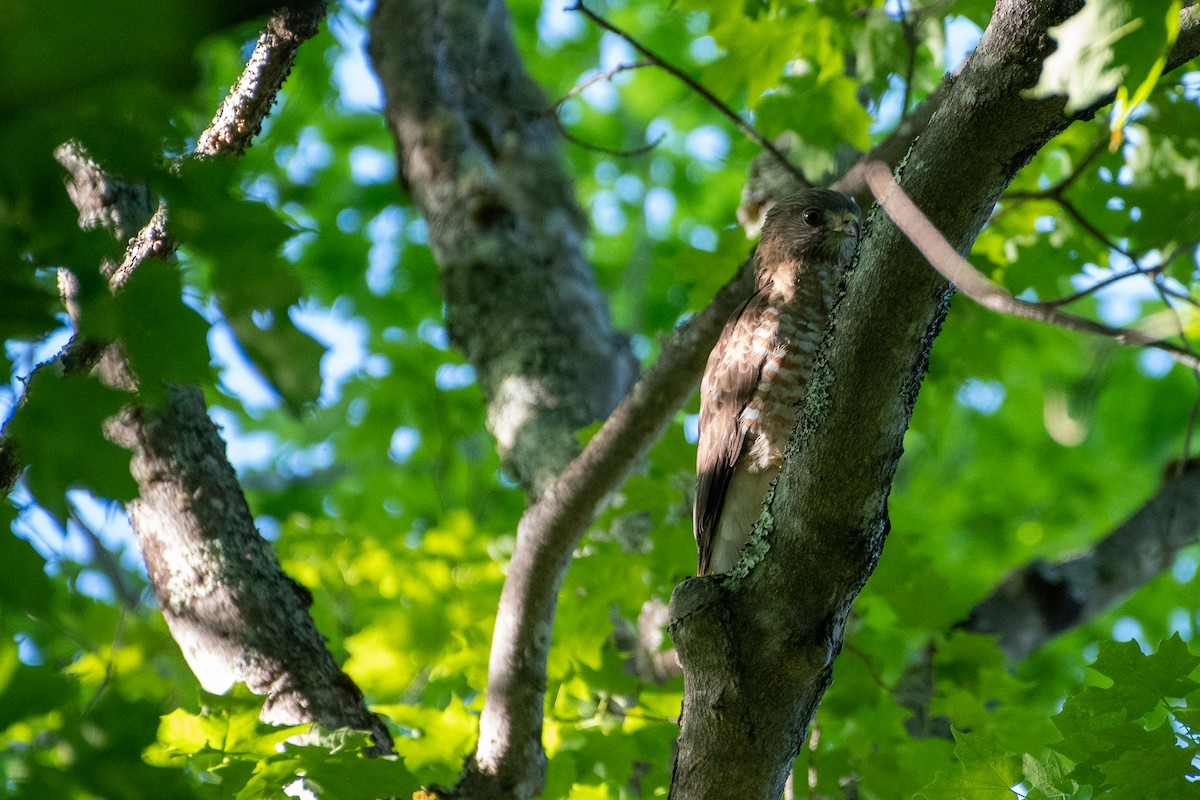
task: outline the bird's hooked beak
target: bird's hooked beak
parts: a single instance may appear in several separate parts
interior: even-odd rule
[[[860,231],[858,216],[852,212],[844,212],[836,230],[847,237],[857,239]]]

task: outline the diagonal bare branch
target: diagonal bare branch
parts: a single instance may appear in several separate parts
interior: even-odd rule
[[[617,75],[623,72],[653,66],[655,62],[646,60],[625,64],[621,64],[611,69],[593,74],[588,77],[566,92],[553,104],[552,109],[556,109],[571,98],[580,94],[589,87],[597,82],[611,80]]]
[[[1066,329],[1110,338],[1122,344],[1155,348],[1168,353],[1178,362],[1194,369],[1200,368],[1200,360],[1194,352],[1139,330],[1109,326],[1080,316],[1061,311],[1051,305],[1020,300],[1005,289],[987,278],[958,253],[938,230],[893,180],[890,168],[880,163],[867,165],[866,174],[868,183],[880,205],[933,267],[963,294],[989,310],[1054,325]]]
[[[318,722],[328,728],[352,727],[372,734],[375,754],[392,752],[392,738],[381,720],[367,709],[361,690],[339,669],[310,615],[311,595],[283,572],[272,546],[259,535],[215,424],[209,419],[202,392],[195,386],[169,386],[160,405],[131,405],[106,423],[106,435],[134,452],[130,467],[140,490],[127,509],[164,617],[192,670],[205,688],[218,694],[239,681],[265,697],[262,719],[279,724]],[[197,145],[196,156],[238,156],[245,150],[274,101],[301,44],[315,33],[325,11],[323,1],[290,5],[272,16],[238,82]],[[145,192],[116,191],[118,185],[79,146],[67,145],[56,153],[72,176],[71,193],[85,224],[102,224],[122,232],[149,211],[147,202],[126,207],[117,204],[145,197]],[[168,233],[165,203],[130,239],[122,264],[104,267],[112,291],[118,292],[147,259],[171,260],[176,245]],[[117,344],[82,342],[63,356],[82,369],[95,364],[102,380],[111,385],[131,387],[136,381]]]

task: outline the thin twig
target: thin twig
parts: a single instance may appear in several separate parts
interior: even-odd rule
[[[1096,140],[1089,151],[1075,166],[1071,172],[1052,186],[1042,190],[1032,191],[1015,191],[1005,192],[1004,199],[1025,200],[1048,199],[1057,200],[1082,175],[1084,171],[1099,155],[1107,150],[1108,142],[1108,137],[1104,136]]]
[[[609,70],[591,75],[561,96],[550,108],[555,110],[571,98],[580,94],[590,86],[600,81],[611,80],[621,72],[654,66],[654,62],[648,61],[640,61],[628,64],[622,64]]]
[[[68,510],[69,518],[85,536],[91,546],[94,562],[100,571],[109,579],[117,599],[124,608],[131,610],[135,609],[140,605],[139,592],[129,586],[125,572],[118,559],[108,548],[94,528],[83,519],[75,503],[68,499]]]
[[[1107,150],[1108,140],[1106,136],[1095,141],[1086,155],[1075,166],[1071,172],[1052,186],[1043,190],[1031,191],[1013,191],[1005,193],[1004,199],[1017,201],[1016,206],[1021,205],[1024,201],[1037,200],[1047,200],[1056,203],[1082,228],[1107,248],[1123,255],[1136,263],[1140,262],[1141,257],[1119,245],[1083,215],[1075,204],[1065,196],[1065,192],[1082,176],[1084,172],[1099,155]]]
[[[1060,196],[1076,181],[1099,155],[1107,151],[1109,142],[1107,136],[1102,136],[1095,141],[1090,149],[1069,174],[1062,179],[1050,190],[1053,195]]]
[[[1079,226],[1108,248],[1123,255],[1135,263],[1141,260],[1139,256],[1126,248],[1118,244],[1083,215],[1073,203],[1063,196],[1059,196],[1055,199],[1063,210],[1076,221]]]
[[[1137,267],[1131,270],[1114,274],[1100,280],[1084,289],[1063,297],[1040,301],[1043,306],[1055,308],[1071,304],[1096,293],[1120,281],[1134,277],[1147,277],[1153,280],[1160,271],[1158,266],[1149,268]]]
[[[954,249],[946,239],[894,181],[889,167],[881,163],[868,165],[866,172],[867,181],[879,203],[899,228],[934,268],[964,295],[990,310],[1054,325],[1066,329],[1110,338],[1122,344],[1150,347],[1169,353],[1176,361],[1193,369],[1200,369],[1200,357],[1194,352],[1138,330],[1108,326],[1093,320],[1059,311],[1043,304],[1022,301],[983,275]]]
[[[556,118],[560,132],[565,139],[575,145],[585,149],[618,157],[632,157],[642,155],[654,149],[666,139],[666,133],[662,134],[653,141],[643,146],[626,150],[615,149],[585,141],[575,136]]]
[[[281,9],[271,16],[235,85],[231,87],[209,125],[199,136],[192,157],[201,159],[222,156],[241,156],[258,133],[294,63],[298,48],[316,33],[326,11],[323,1]],[[178,246],[168,231],[168,214],[166,204],[162,201],[152,217],[131,240],[122,262],[109,278],[110,288],[116,290],[124,285],[141,263],[150,258],[171,258]]]
[[[597,25],[624,40],[645,57],[684,83],[692,90],[734,123],[742,132],[770,154],[799,181],[806,187],[812,187],[811,183],[797,165],[790,161],[770,140],[697,81],[644,45],[627,32],[588,9],[580,0],[573,5],[567,6],[567,10],[581,13]]]
[[[1039,301],[1041,305],[1055,308],[1070,304],[1092,295],[1125,279],[1139,276],[1148,278],[1157,292],[1165,298],[1169,297],[1194,306],[1200,306],[1200,302],[1186,293],[1173,288],[1162,282],[1163,275],[1167,262],[1151,267],[1139,267],[1111,275],[1091,285],[1084,289],[1063,297]]]

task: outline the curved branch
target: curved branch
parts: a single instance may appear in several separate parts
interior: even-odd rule
[[[655,62],[646,60],[625,64],[621,64],[609,70],[592,74],[562,95],[551,108],[556,109],[563,105],[567,100],[580,94],[590,86],[601,81],[610,81],[617,75],[623,72],[653,66]]]
[[[997,636],[1001,648],[1012,659],[1022,659],[1054,637],[1097,616],[1169,568],[1180,550],[1195,543],[1200,533],[1200,463],[1192,461],[1178,474],[1169,474],[1161,490],[1115,530],[1083,554],[1057,562],[1035,561],[1010,574],[988,597],[975,606],[960,627],[973,632]]]
[[[1051,308],[1057,308],[1065,305],[1069,305],[1099,292],[1119,282],[1136,277],[1145,277],[1153,281],[1161,270],[1161,266],[1146,268],[1139,267],[1134,269],[1110,275],[1083,289],[1066,296],[1040,301],[1041,305]]]
[[[896,183],[886,165],[875,163],[866,168],[867,180],[879,203],[890,217],[924,256],[930,265],[960,292],[989,310],[1050,324],[1069,330],[1108,337],[1121,344],[1151,347],[1168,353],[1177,361],[1193,369],[1200,369],[1200,357],[1191,349],[1172,344],[1152,335],[1138,330],[1108,326],[1090,319],[1061,311],[1052,305],[1021,300],[983,275],[962,257]]]
[[[662,134],[654,140],[644,145],[628,149],[617,149],[584,141],[570,133],[562,123],[558,121],[559,130],[564,139],[583,149],[621,158],[630,158],[646,154],[659,146],[666,139],[666,134]]]

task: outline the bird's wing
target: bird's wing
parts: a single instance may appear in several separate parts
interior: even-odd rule
[[[694,531],[699,551],[699,575],[707,574],[719,523],[734,470],[744,451],[745,434],[740,421],[742,412],[752,400],[761,376],[766,354],[754,352],[753,341],[767,298],[757,292],[731,316],[708,360],[702,383],[697,460],[697,482],[694,507]]]

